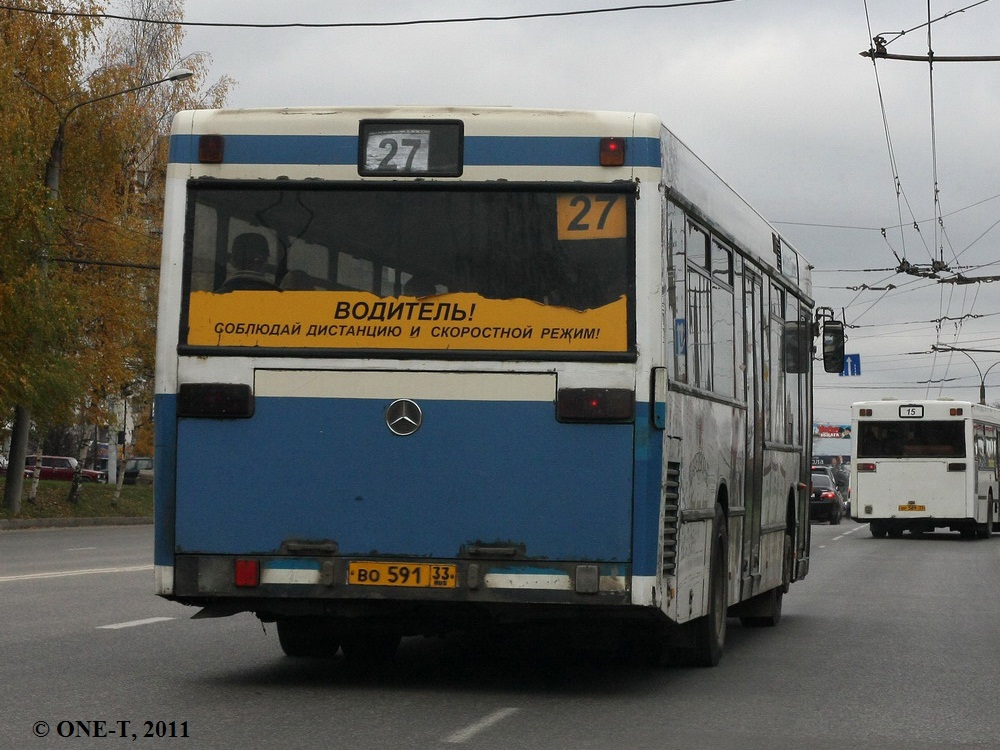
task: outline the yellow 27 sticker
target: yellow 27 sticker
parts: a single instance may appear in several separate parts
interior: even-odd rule
[[[620,239],[627,237],[627,221],[625,199],[623,195],[605,194],[574,194],[557,196],[558,240]]]

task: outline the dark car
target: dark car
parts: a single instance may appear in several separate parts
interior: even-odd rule
[[[830,470],[824,466],[825,470],[814,470],[811,475],[810,520],[828,520],[832,526],[841,523],[845,510],[845,504]]]
[[[72,457],[54,456],[41,456],[40,479],[47,480],[62,480],[73,481],[79,461]],[[80,470],[82,480],[96,482],[107,482],[107,476],[105,472],[84,468]],[[25,478],[33,477],[36,460],[36,456],[30,455],[25,457]]]
[[[124,471],[123,483],[131,485],[136,484],[153,484],[153,459],[150,457],[134,457],[126,461]]]

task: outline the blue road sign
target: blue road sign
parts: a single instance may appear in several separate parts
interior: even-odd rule
[[[843,376],[856,376],[861,374],[861,365],[860,354],[846,354],[844,360],[844,368],[840,375]]]

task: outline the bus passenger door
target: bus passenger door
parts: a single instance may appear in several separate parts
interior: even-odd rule
[[[747,268],[744,281],[744,322],[746,377],[746,449],[747,455],[744,494],[745,514],[743,528],[743,547],[741,569],[741,598],[745,599],[753,594],[754,577],[760,570],[760,538],[765,426],[764,422],[766,391],[764,381],[764,353],[767,337],[764,329],[767,317],[763,308],[762,277]]]

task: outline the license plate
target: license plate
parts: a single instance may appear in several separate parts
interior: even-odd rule
[[[909,504],[905,505],[899,505],[898,507],[899,511],[910,511],[923,512],[927,509],[924,505]]]
[[[456,588],[457,577],[456,566],[452,564],[414,563],[400,563],[359,561],[349,563],[348,584],[356,585],[422,588]]]

